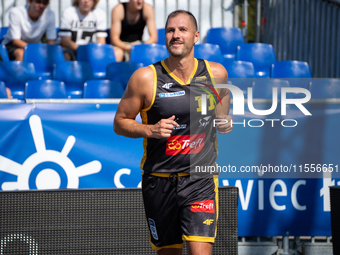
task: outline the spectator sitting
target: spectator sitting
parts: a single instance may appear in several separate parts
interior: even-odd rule
[[[64,11],[61,18],[61,23],[59,33],[60,38],[61,36],[61,44],[63,47],[65,60],[76,60],[76,53],[78,46],[94,42],[94,35],[96,35],[97,43],[105,44],[107,35],[106,28],[106,15],[104,11],[96,7],[99,1],[100,0],[73,0],[73,6],[67,8]],[[123,51],[119,49],[115,49],[116,60],[121,61],[123,57]]]
[[[9,15],[9,28],[2,42],[6,47],[10,60],[16,60],[23,61],[24,47],[30,43],[39,43],[42,41],[44,34],[46,37],[47,43],[54,44],[56,37],[55,18],[54,13],[51,9],[46,9],[49,3],[49,0],[28,0],[29,5],[15,7],[10,10]]]
[[[112,16],[112,21],[110,35],[111,33],[111,42],[114,46],[124,50],[124,55],[125,61],[128,61],[130,57],[130,52],[132,45],[142,43],[142,39],[143,33],[145,26],[147,26],[150,37],[145,43],[157,43],[157,31],[155,21],[155,16],[153,7],[142,0],[131,0],[125,3],[120,3],[113,8],[111,16]]]

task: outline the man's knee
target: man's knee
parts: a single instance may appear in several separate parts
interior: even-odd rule
[[[118,62],[124,61],[123,60],[124,56],[124,52],[121,48],[115,47],[114,50],[115,55],[117,63]]]
[[[186,242],[188,254],[191,255],[211,255],[212,253],[212,243],[206,242],[202,242],[188,241]]]
[[[182,249],[174,248],[164,248],[162,249],[158,251],[157,250],[157,255],[182,255]]]
[[[71,61],[72,59],[72,57],[70,53],[66,52],[64,52],[64,55],[65,61]]]
[[[24,53],[24,49],[20,48],[16,49],[14,52],[15,60],[18,61],[23,61]]]

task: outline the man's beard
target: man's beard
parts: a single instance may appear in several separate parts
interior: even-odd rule
[[[174,57],[181,57],[186,55],[188,55],[186,54],[190,52],[190,49],[188,49],[183,41],[177,40],[171,40],[168,47],[169,54]],[[176,50],[172,50],[171,46],[174,42],[178,42],[182,44],[182,48],[180,52],[175,49]]]

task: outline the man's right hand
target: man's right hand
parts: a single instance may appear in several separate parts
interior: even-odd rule
[[[152,133],[151,136],[153,138],[159,139],[166,138],[171,136],[171,133],[174,128],[174,127],[178,127],[178,123],[174,121],[175,117],[175,115],[174,115],[167,119],[162,119],[158,122],[150,127]]]
[[[126,45],[126,47],[125,51],[126,51],[130,53],[131,52],[132,44],[130,43]]]

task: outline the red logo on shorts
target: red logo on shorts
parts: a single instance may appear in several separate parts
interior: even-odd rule
[[[202,150],[204,146],[205,137],[205,133],[201,133],[203,134],[185,135],[172,136],[168,138],[167,137],[166,154],[167,155],[188,154],[193,154],[200,153]]]
[[[200,212],[211,213],[215,213],[215,209],[214,202],[213,200],[204,200],[206,201],[201,201],[195,202],[191,204],[191,212]]]

